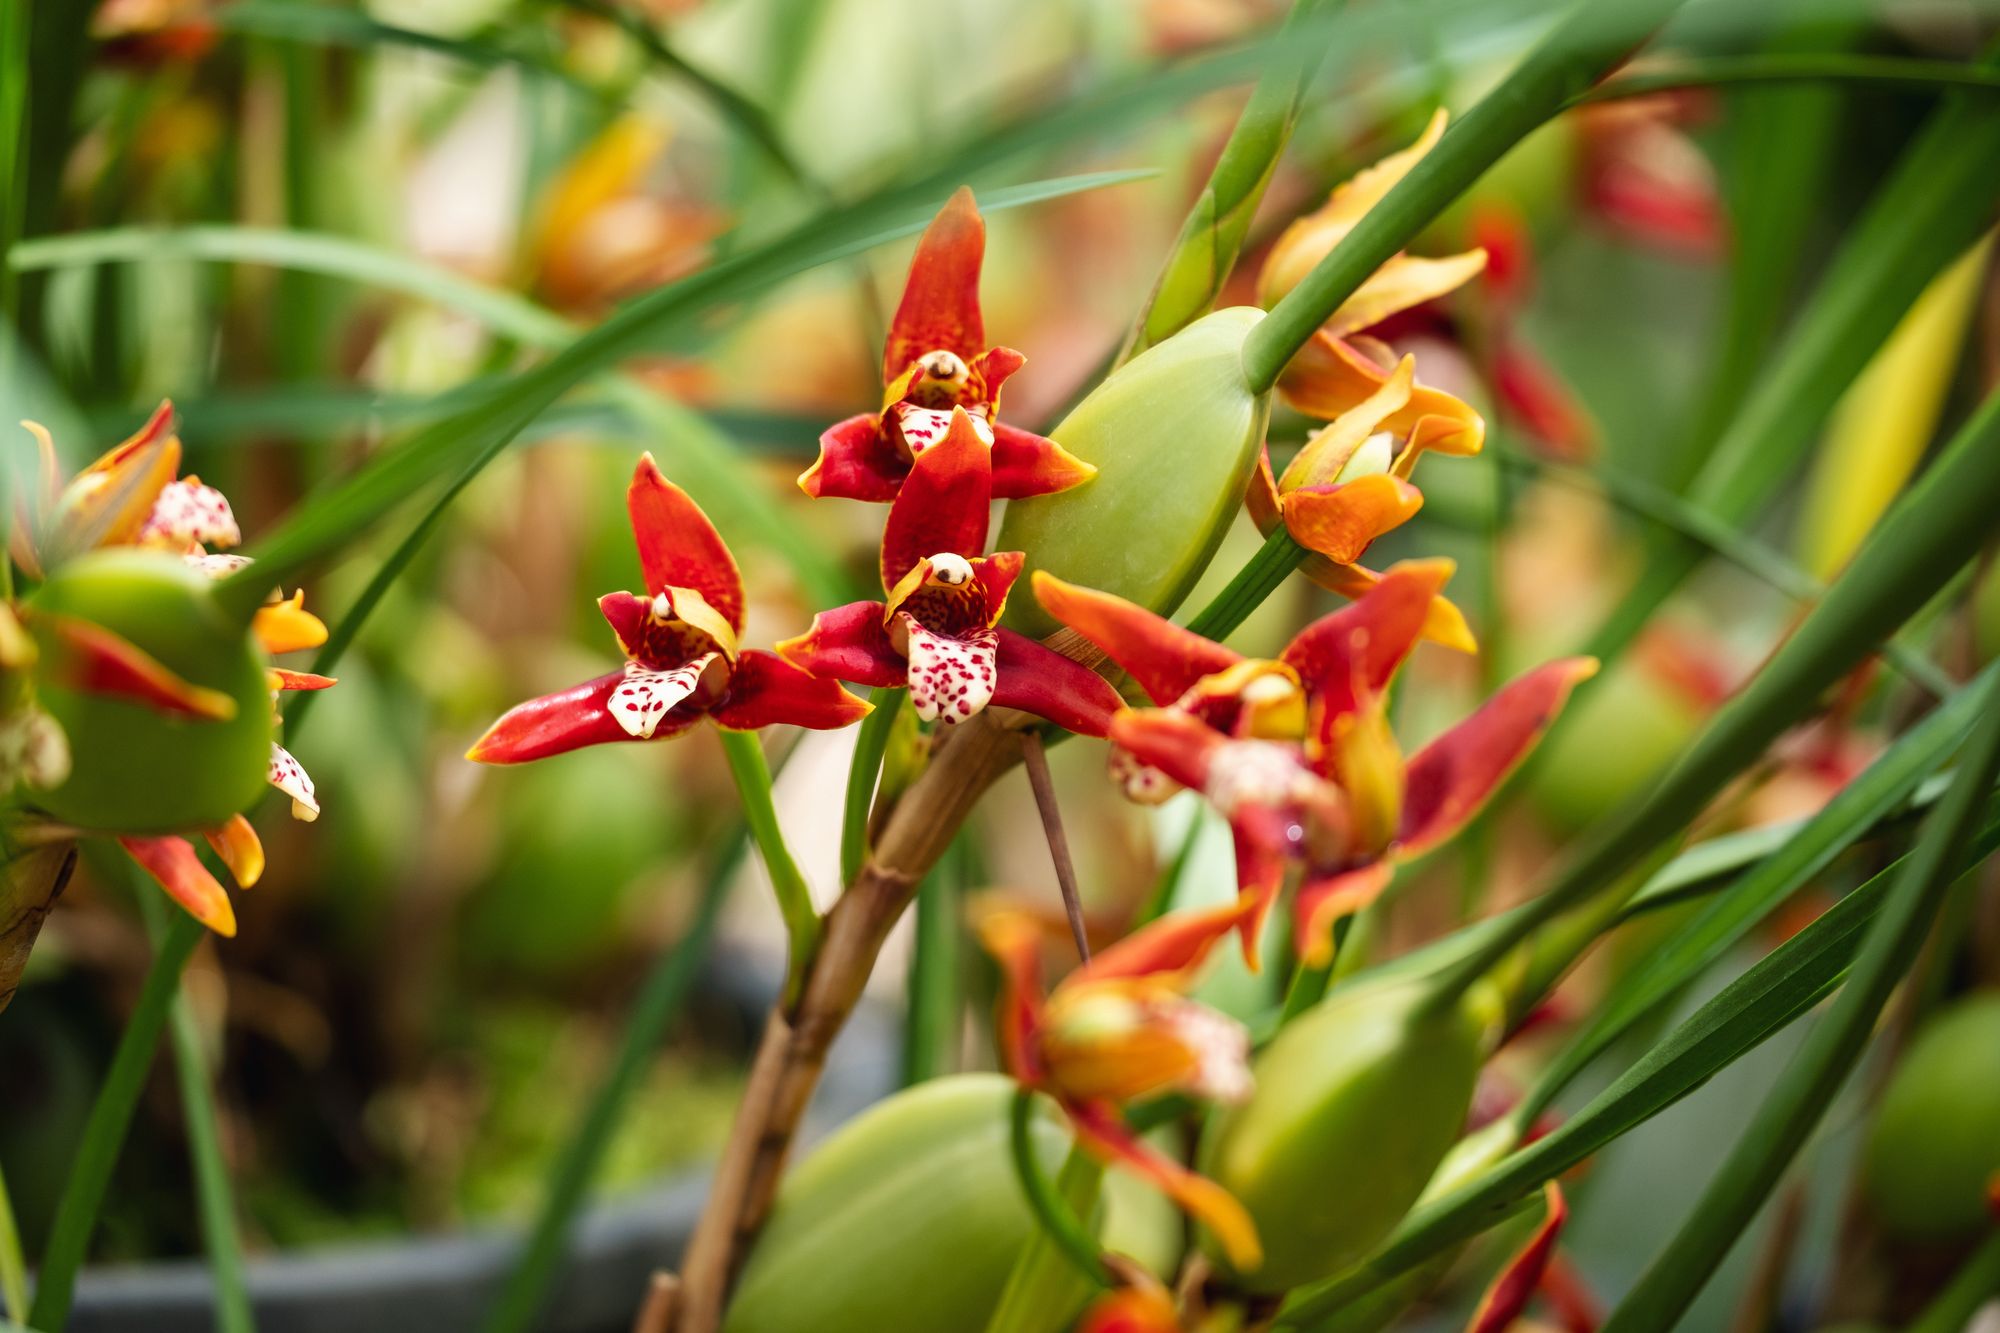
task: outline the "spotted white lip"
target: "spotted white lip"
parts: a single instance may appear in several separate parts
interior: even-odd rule
[[[1232,741],[1218,748],[1211,759],[1205,794],[1226,817],[1245,805],[1280,805],[1301,799],[1309,790],[1313,776],[1302,767],[1295,749],[1278,742],[1257,740]]]
[[[666,715],[694,692],[704,670],[721,655],[710,651],[673,670],[659,671],[633,661],[626,664],[623,680],[614,688],[607,706],[612,717],[629,736],[640,739],[650,739]]]
[[[926,628],[907,613],[898,613],[908,637],[907,682],[914,711],[921,720],[957,723],[973,717],[991,701],[997,679],[997,631],[985,628],[959,637],[940,635]]]
[[[948,433],[954,410],[926,408],[907,403],[896,403],[892,410],[900,435],[914,458],[943,440]],[[967,416],[976,435],[990,448],[994,441],[992,426],[980,413],[968,411]]]

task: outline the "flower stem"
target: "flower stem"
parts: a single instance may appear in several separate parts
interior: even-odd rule
[[[1218,641],[1224,639],[1243,623],[1304,559],[1309,552],[1293,539],[1286,528],[1281,524],[1274,528],[1258,551],[1200,613],[1187,626],[1194,632]]]
[[[915,937],[907,984],[907,1011],[902,1081],[909,1086],[949,1072],[959,1032],[960,996],[958,973],[960,949],[959,904],[970,877],[966,866],[972,855],[963,835],[922,881],[915,903]]]
[[[747,825],[763,859],[790,942],[784,1000],[789,1008],[797,999],[821,935],[822,923],[811,901],[808,885],[785,841],[773,802],[771,776],[757,732],[717,729],[737,788]]]
[[[71,1166],[39,1272],[28,1324],[40,1329],[60,1329],[66,1324],[74,1295],[74,1286],[140,1093],[177,994],[181,973],[205,929],[186,914],[175,913],[160,941],[137,1002],[114,1051],[112,1062],[85,1124],[81,1144]]]
[[[1513,147],[1560,111],[1606,70],[1622,62],[1641,39],[1678,7],[1682,0],[1580,0],[1494,90],[1457,121],[1439,142],[1249,334],[1243,353],[1244,367],[1252,392],[1268,392],[1287,363],[1351,294]]]
[[[1084,1276],[1099,1288],[1111,1283],[1098,1246],[1045,1176],[1035,1156],[1031,1133],[1035,1093],[1027,1087],[1018,1088],[1011,1106],[1010,1148],[1018,1179],[1041,1227]]]
[[[886,747],[906,693],[901,687],[879,686],[872,691],[873,710],[859,724],[845,792],[840,853],[842,884],[853,882],[868,854],[868,825]]]
[[[1044,829],[1065,909],[1079,958],[1088,964],[1090,953],[1087,931],[1072,859],[1043,744],[1037,731],[1028,730],[1021,733],[1025,765]]]

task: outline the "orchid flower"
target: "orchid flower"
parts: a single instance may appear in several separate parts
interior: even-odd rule
[[[943,440],[920,455],[891,506],[882,540],[880,569],[887,600],[856,602],[818,614],[807,633],[776,645],[782,657],[813,674],[871,686],[907,686],[916,715],[924,721],[964,722],[991,704],[1028,711],[1073,731],[1100,736],[1121,700],[1107,682],[1084,665],[997,624],[1024,558],[1021,552],[984,553],[990,516],[992,456],[967,411],[955,409]]]
[[[219,550],[241,544],[241,531],[226,496],[192,476],[178,476],[182,445],[173,430],[173,405],[164,400],[138,432],[62,483],[51,434],[37,423],[23,423],[37,442],[41,460],[41,512],[17,526],[13,556],[32,575],[88,550],[116,546],[141,546],[176,555],[210,577],[225,577],[251,562]],[[91,692],[118,695],[169,713],[211,718],[227,701],[182,680],[135,646],[99,627],[64,617],[51,627],[62,659],[49,665],[55,675]],[[191,914],[221,935],[234,934],[234,916],[226,894],[182,836],[120,837],[121,844]],[[287,598],[277,589],[255,615],[251,630],[267,653],[274,655],[316,647],[326,641],[326,626],[305,609],[302,590]],[[265,866],[261,843],[241,814],[203,834],[243,888],[255,884]],[[295,819],[315,820],[320,809],[311,779],[295,757],[272,741],[268,781],[289,797]],[[282,690],[326,688],[336,682],[327,677],[275,668],[268,673],[274,700]]]
[[[883,368],[885,388],[881,409],[836,423],[821,436],[819,459],[798,480],[807,495],[884,502],[893,500],[917,459],[944,440],[956,409],[968,414],[979,442],[991,453],[992,494],[999,498],[1016,498],[1060,492],[1089,479],[1096,471],[1053,441],[999,421],[1000,388],[1026,361],[1019,351],[986,346],[978,289],[985,242],[985,227],[969,189],[959,189],[923,233],[886,340]]]
[[[1490,257],[1484,280],[1486,298],[1480,305],[1481,338],[1497,408],[1503,420],[1508,420],[1548,448],[1558,458],[1575,463],[1589,459],[1599,447],[1599,429],[1591,415],[1537,347],[1519,331],[1520,315],[1531,299],[1536,281],[1533,243],[1527,223],[1511,206],[1489,199],[1473,209],[1471,230]]]
[[[1008,1071],[1024,1085],[1050,1095],[1064,1109],[1084,1147],[1105,1162],[1122,1165],[1145,1177],[1209,1228],[1238,1267],[1255,1267],[1262,1254],[1252,1221],[1237,1200],[1213,1182],[1145,1144],[1123,1119],[1124,1105],[1173,1092],[1218,1102],[1239,1102],[1251,1091],[1248,1032],[1237,1021],[1185,997],[1186,990],[1214,944],[1237,927],[1245,907],[1233,904],[1163,917],[1104,950],[1044,994],[1039,958],[1043,928],[1026,914],[999,911],[981,923],[982,940],[1000,965],[1003,982],[998,1012],[999,1044]]]
[[[1714,260],[1727,245],[1728,227],[1715,169],[1684,127],[1699,116],[1703,104],[1682,93],[1589,104],[1576,110],[1582,204],[1610,227],[1660,250],[1700,260]]]
[[[1250,906],[1242,922],[1246,955],[1292,861],[1304,863],[1305,875],[1296,899],[1298,947],[1310,964],[1330,957],[1332,920],[1369,902],[1389,883],[1395,865],[1439,845],[1464,825],[1526,754],[1577,684],[1597,668],[1588,657],[1554,661],[1509,683],[1479,710],[1406,761],[1386,722],[1387,689],[1422,635],[1452,562],[1426,559],[1394,565],[1356,603],[1308,625],[1273,662],[1254,662],[1122,600],[1036,574],[1035,592],[1048,612],[1094,643],[1134,677],[1157,706],[1118,713],[1109,730],[1123,771],[1153,770],[1142,786],[1169,792],[1176,783],[1202,792],[1233,825],[1240,890]]]
[[[621,668],[566,690],[530,700],[505,713],[468,751],[468,759],[491,764],[525,763],[598,743],[661,740],[681,734],[706,717],[728,730],[752,730],[779,723],[823,730],[848,726],[866,715],[870,706],[830,681],[817,679],[769,652],[738,647],[746,609],[746,594],[735,560],[717,531],[691,498],[663,476],[649,453],[639,460],[628,490],[628,510],[644,577],[645,593],[609,592],[597,603],[627,658]]]

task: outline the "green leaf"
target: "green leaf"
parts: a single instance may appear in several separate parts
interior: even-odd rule
[[[1542,892],[1474,952],[1441,970],[1436,979],[1440,1002],[1468,986],[1539,926],[1610,885],[1649,852],[1688,826],[1724,785],[1755,760],[1786,727],[1813,708],[1820,695],[1910,616],[1981,548],[1990,530],[1990,515],[2000,500],[2000,394],[1985,402],[1938,459],[1898,501],[1823,599],[1744,688],[1723,706],[1670,770],[1571,847]]]
[[[1503,1220],[1521,1200],[1606,1145],[1675,1103],[1813,1006],[1838,983],[1869,924],[1884,905],[1891,882],[1910,860],[1905,858],[1855,890],[1737,978],[1672,1031],[1603,1091],[1548,1135],[1515,1152],[1486,1173],[1417,1207],[1371,1256],[1331,1280],[1294,1294],[1282,1311],[1279,1327],[1306,1328],[1445,1250]],[[1987,810],[1988,825],[1961,865],[1972,865],[2000,848],[2000,803]]]
[[[1978,690],[1980,713],[1946,797],[1925,823],[1916,848],[1901,866],[1878,920],[1871,925],[1851,973],[1826,1015],[1817,1022],[1684,1224],[1615,1309],[1604,1326],[1605,1333],[1646,1333],[1675,1325],[1751,1221],[1835,1099],[1871,1037],[1882,1008],[1914,960],[1953,881],[1967,868],[1965,857],[2000,766],[2000,673],[1994,674]]]

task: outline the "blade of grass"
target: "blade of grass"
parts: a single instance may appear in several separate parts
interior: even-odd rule
[[[1993,676],[1979,691],[1982,711],[1946,797],[1926,821],[1916,847],[1898,876],[1877,921],[1870,927],[1852,971],[1826,1015],[1813,1028],[1687,1220],[1610,1315],[1604,1333],[1646,1333],[1673,1327],[1739,1238],[1837,1096],[1868,1043],[1881,1010],[1915,958],[1951,884],[1957,879],[2000,765],[2000,675]]]
[[[1718,711],[1687,751],[1661,779],[1633,797],[1582,839],[1559,863],[1543,891],[1477,950],[1440,971],[1435,980],[1440,1001],[1462,991],[1543,924],[1607,886],[1659,844],[1686,827],[1719,790],[1754,760],[1785,728],[1813,707],[1820,695],[1907,618],[1976,553],[1990,532],[1990,515],[2000,500],[2000,395],[1992,396],[1911,489],[1898,500],[1852,563],[1752,680]]]
[[[747,831],[739,828],[725,837],[724,850],[705,883],[695,915],[680,938],[663,952],[645,979],[627,1014],[613,1061],[559,1153],[552,1159],[534,1222],[484,1325],[488,1333],[523,1333],[535,1325],[566,1256],[576,1216],[666,1032],[708,956],[721,909],[749,846]]]
[[[1847,235],[1832,265],[1696,476],[1687,494],[1695,504],[1731,524],[1749,519],[1804,456],[1835,402],[1933,278],[1964,251],[1990,223],[1993,203],[2000,191],[1989,168],[2000,155],[2000,121],[1985,98],[1956,93],[1934,114]],[[1590,651],[1607,658],[1620,652],[1699,561],[1699,548],[1678,540],[1664,541],[1595,637]],[[1980,67],[2000,70],[2000,47]]]
[[[183,983],[173,1003],[169,1023],[170,1049],[180,1094],[202,1238],[213,1282],[216,1333],[254,1333],[255,1321],[247,1287],[233,1192],[218,1130],[219,1122],[211,1087],[213,1077],[192,1003]],[[129,871],[124,877],[131,888],[150,937],[159,948],[169,925],[167,908],[150,884],[139,883]]]
[[[1916,786],[1945,762],[1976,718],[1989,684],[2000,677],[2000,666],[1994,666],[1901,737],[1770,855],[1667,941],[1638,959],[1596,1004],[1588,1022],[1542,1072],[1512,1114],[1518,1125],[1529,1126],[1591,1061],[1735,946],[1761,921],[1882,820],[1903,805]]]
[[[1673,1030],[1596,1097],[1549,1134],[1516,1151],[1487,1172],[1413,1210],[1375,1252],[1341,1275],[1291,1295],[1281,1312],[1278,1327],[1304,1329],[1440,1253],[1502,1221],[1519,1202],[1574,1165],[1680,1100],[1813,1006],[1836,985],[1885,899],[1894,876],[1908,864],[1906,857],[1855,890],[1737,978]],[[2000,849],[2000,804],[1987,808],[1987,827],[1962,865],[1971,865]]]
[[[28,1323],[43,1329],[60,1329],[66,1324],[74,1295],[76,1277],[86,1257],[89,1243],[139,1096],[178,992],[182,970],[205,932],[201,925],[183,913],[175,913],[164,933],[87,1118],[77,1153],[70,1166],[39,1271]]]

